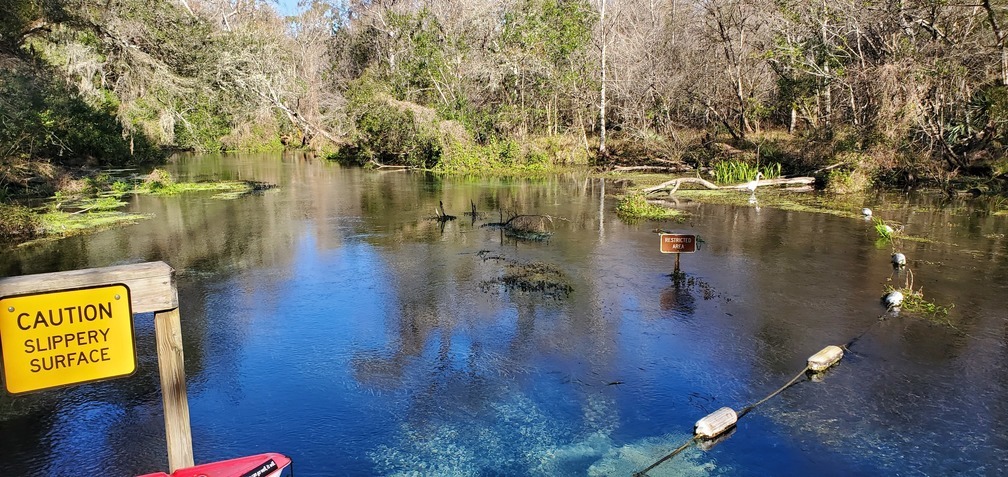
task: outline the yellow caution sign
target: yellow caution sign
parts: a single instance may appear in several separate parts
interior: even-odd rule
[[[15,394],[129,375],[137,369],[130,296],[125,284],[0,298],[0,345],[2,349],[4,382],[8,391]]]

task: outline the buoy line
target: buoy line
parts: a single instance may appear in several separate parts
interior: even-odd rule
[[[706,440],[715,439],[736,426],[737,421],[759,406],[791,387],[801,382],[802,378],[806,378],[812,373],[819,373],[831,367],[840,361],[843,356],[843,350],[847,350],[870,331],[878,324],[882,322],[891,311],[899,306],[888,305],[886,310],[861,333],[842,346],[830,345],[809,358],[806,367],[784,385],[753,404],[746,406],[736,414],[730,407],[723,407],[699,420],[694,427],[694,435],[673,451],[665,455],[644,469],[634,473],[632,477],[646,477],[647,473],[680,453],[696,442]]]
[[[740,419],[754,409],[782,392],[788,388],[796,384],[801,378],[805,377],[810,368],[807,366],[793,378],[784,385],[775,391],[771,393],[759,401],[746,407],[739,411],[738,418]]]
[[[647,475],[647,472],[653,469],[668,460],[674,457],[700,439],[697,435],[684,442],[684,443],[679,447],[655,462],[643,470],[633,474],[633,477],[642,477]]]

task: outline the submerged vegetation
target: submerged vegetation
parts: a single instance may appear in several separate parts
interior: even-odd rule
[[[483,250],[476,254],[484,261],[504,262],[504,266],[500,277],[493,280],[484,281],[481,285],[484,291],[490,291],[498,287],[510,292],[515,291],[540,293],[545,296],[557,299],[566,298],[573,292],[573,288],[564,273],[552,265],[542,262],[522,263],[504,258],[489,251]]]

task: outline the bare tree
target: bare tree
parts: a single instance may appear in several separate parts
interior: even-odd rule
[[[1000,80],[1002,85],[1008,86],[1008,37],[1008,33],[1004,32],[1004,27],[998,17],[998,15],[990,0],[983,0],[982,5],[987,14],[996,43],[1000,58]],[[1000,8],[1005,9],[1004,4]]]
[[[606,90],[607,86],[606,75],[607,64],[606,63],[606,55],[609,41],[607,33],[609,29],[606,20],[606,0],[599,0],[600,24],[600,37],[599,41],[600,57],[600,88],[599,111],[599,146],[598,150],[600,155],[606,155]]]

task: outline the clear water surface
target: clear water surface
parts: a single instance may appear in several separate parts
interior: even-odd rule
[[[723,406],[740,409],[773,391],[803,368],[807,358],[828,344],[843,344],[868,329],[839,365],[815,381],[803,380],[743,418],[730,438],[706,450],[693,446],[648,475],[1004,475],[1008,468],[1008,355],[1008,248],[1006,220],[991,201],[891,194],[871,199],[876,215],[904,224],[906,234],[927,239],[902,241],[917,286],[935,303],[956,305],[946,319],[936,320],[905,312],[883,320],[879,299],[892,276],[889,245],[878,245],[870,221],[831,215],[683,202],[687,222],[626,224],[613,214],[615,184],[572,174],[539,180],[472,179],[350,169],[290,153],[269,155],[178,156],[168,168],[182,179],[245,179],[276,183],[279,188],[234,200],[213,199],[211,194],[130,198],[129,209],[156,215],[138,225],[5,251],[0,262],[2,277],[163,259],[177,270],[194,447],[197,463],[274,450],[292,456],[298,477],[344,475],[631,475],[687,440],[697,419]],[[136,317],[139,372],[129,378],[0,400],[0,466],[8,475],[133,475],[168,468],[151,315]],[[554,267],[573,291],[567,295],[509,288],[500,282],[507,272],[535,262]],[[484,224],[501,220],[498,212],[550,215],[554,235],[546,242],[517,241]],[[673,256],[660,254],[655,227],[700,235],[706,241],[699,252],[681,257],[686,280],[672,281]],[[459,219],[442,225],[431,219],[439,202]],[[472,203],[486,216],[467,217]]]

